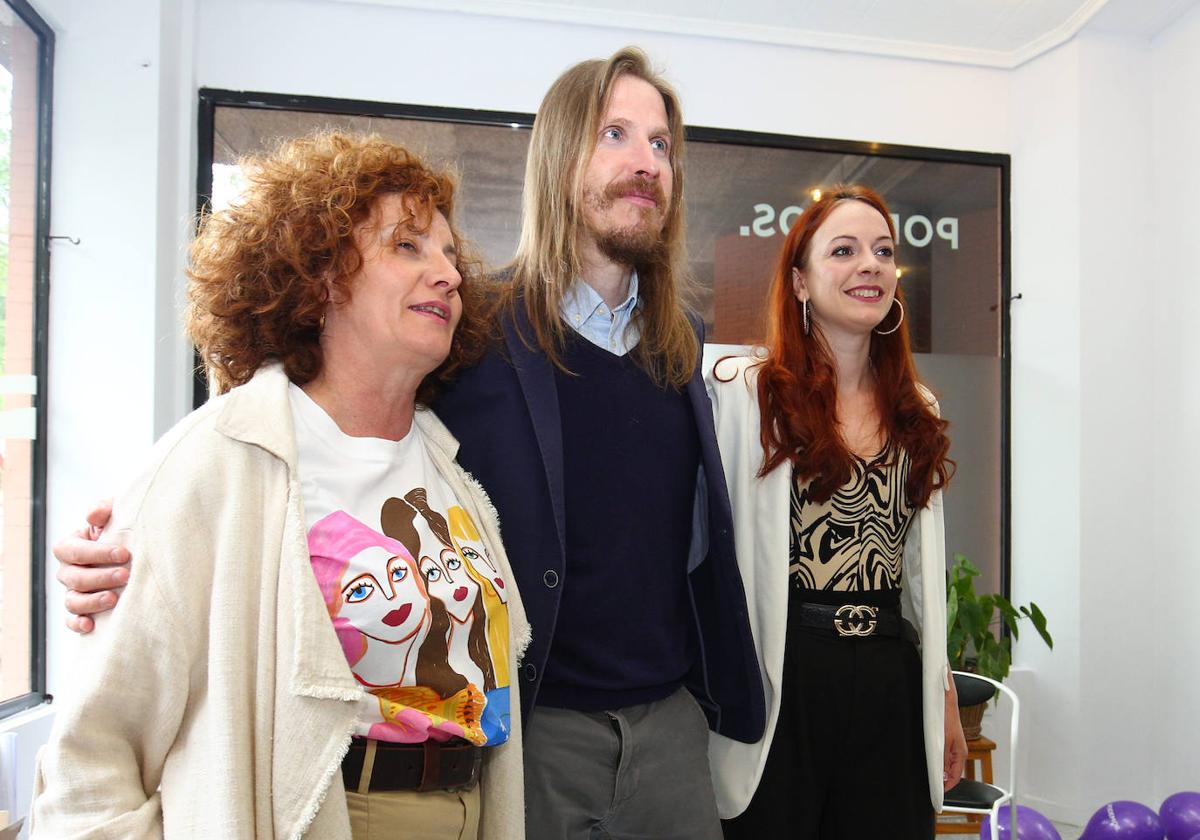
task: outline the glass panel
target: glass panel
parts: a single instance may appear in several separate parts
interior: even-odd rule
[[[3,539],[0,556],[0,702],[31,692],[31,626],[31,541],[33,505],[33,442],[36,432],[34,357],[35,237],[37,214],[38,88],[39,38],[6,4],[0,6],[0,486],[0,520]]]
[[[708,326],[710,361],[762,336],[763,309],[770,273],[784,234],[810,200],[811,190],[838,182],[866,184],[881,192],[894,212],[899,234],[898,261],[908,303],[906,312],[921,373],[939,395],[943,414],[951,420],[952,454],[959,466],[952,490],[946,497],[947,552],[964,552],[984,570],[986,591],[1000,590],[1001,530],[1001,173],[997,166],[773,147],[745,143],[692,140],[688,146],[687,206],[691,268],[701,290],[697,305]],[[269,147],[277,138],[298,136],[321,127],[376,132],[421,153],[429,162],[456,167],[464,180],[459,223],[494,268],[503,265],[513,254],[518,236],[522,178],[529,133],[504,124],[482,125],[416,119],[322,114],[219,105],[214,111],[213,198],[218,205],[237,195],[237,157]]]

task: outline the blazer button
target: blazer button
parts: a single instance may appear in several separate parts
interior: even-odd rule
[[[545,584],[547,588],[552,589],[557,587],[559,583],[559,576],[553,569],[545,571],[543,578]]]
[[[528,663],[523,666],[522,671],[527,681],[534,682],[538,673],[535,665],[531,663]]]

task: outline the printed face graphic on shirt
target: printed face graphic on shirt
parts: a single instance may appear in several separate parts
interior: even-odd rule
[[[429,594],[441,600],[450,616],[460,624],[467,620],[479,594],[479,586],[468,574],[457,552],[433,539],[428,544],[433,551],[424,551],[427,544],[422,534],[422,554],[420,565]]]
[[[393,555],[383,547],[368,547],[351,559],[347,572],[347,582],[341,589],[342,604],[338,614],[364,635],[387,643],[399,643],[412,637],[427,620],[429,606],[418,572],[407,558]]]
[[[474,522],[463,508],[455,506],[449,509],[448,516],[452,539],[461,557],[479,579],[490,581],[501,602],[506,604],[508,598],[504,581],[497,566],[486,551]]]

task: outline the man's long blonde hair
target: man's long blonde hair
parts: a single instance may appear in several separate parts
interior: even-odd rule
[[[679,99],[670,85],[654,72],[646,55],[639,49],[627,46],[606,60],[589,60],[571,67],[554,82],[538,110],[533,128],[524,183],[522,226],[517,252],[510,268],[512,282],[504,298],[510,306],[524,305],[535,335],[528,337],[563,371],[562,351],[567,329],[559,314],[566,289],[582,274],[579,244],[583,223],[583,190],[585,173],[595,148],[597,136],[615,81],[626,74],[646,81],[662,94],[672,140],[668,154],[674,183],[662,230],[664,259],[653,264],[637,265],[640,305],[634,317],[641,337],[631,356],[659,385],[681,388],[690,380],[697,362],[700,345],[684,311],[692,295],[684,244],[685,220],[682,162],[684,131]]]

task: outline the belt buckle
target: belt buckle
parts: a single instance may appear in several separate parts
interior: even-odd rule
[[[878,610],[874,606],[845,604],[836,609],[833,625],[840,637],[867,637],[873,635],[876,629]]]

